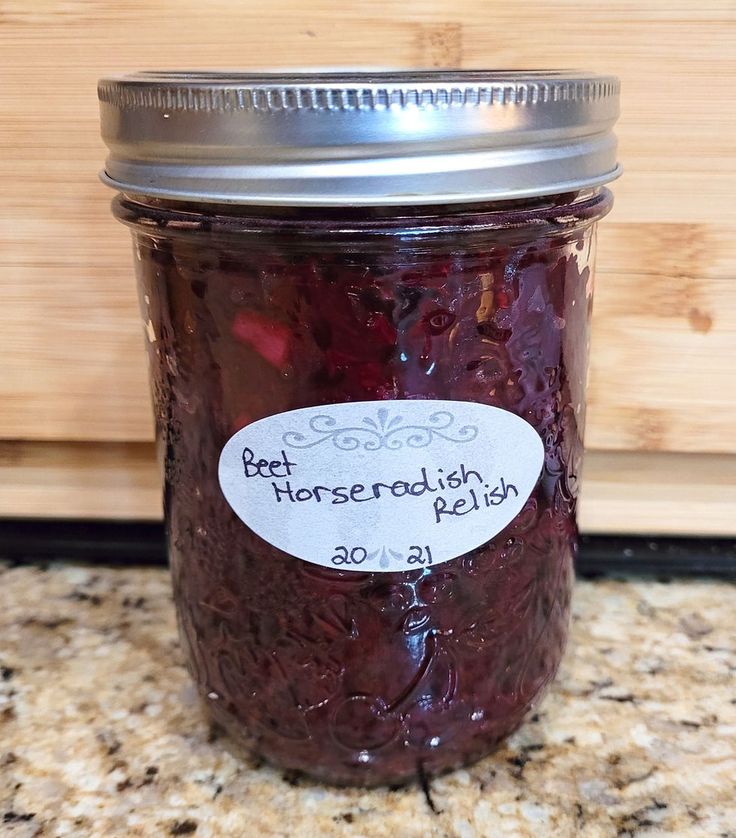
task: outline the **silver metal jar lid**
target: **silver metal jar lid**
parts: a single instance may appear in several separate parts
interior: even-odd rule
[[[102,136],[110,151],[101,179],[118,190],[174,199],[269,205],[388,205],[467,202],[554,194],[601,185],[619,176],[613,127],[619,113],[619,84],[617,78],[570,71],[550,72],[421,71],[417,72],[258,74],[190,72],[153,72],[103,79],[99,84]]]

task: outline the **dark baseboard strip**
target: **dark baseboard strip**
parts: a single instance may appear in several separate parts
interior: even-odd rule
[[[163,523],[151,521],[121,521],[50,519],[0,519],[0,557],[15,562],[29,562],[43,560],[66,560],[118,565],[164,565],[166,561],[166,548]]]
[[[15,519],[0,519],[0,558],[16,563],[56,560],[67,560],[113,565],[163,565],[167,562],[163,525],[158,522],[127,521]],[[611,575],[699,576],[736,579],[736,539],[593,535],[582,537],[577,565],[577,573],[584,577]]]
[[[667,537],[586,535],[581,538],[579,554],[576,568],[578,575],[585,577],[622,574],[637,575],[708,577],[726,579],[736,579],[736,539],[725,538]]]

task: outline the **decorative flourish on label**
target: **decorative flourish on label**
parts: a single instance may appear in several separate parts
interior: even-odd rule
[[[379,566],[384,569],[390,567],[390,559],[392,558],[396,561],[401,562],[404,558],[402,554],[399,552],[383,546],[382,548],[375,550],[368,554],[368,560],[371,561],[380,555]]]
[[[338,450],[351,451],[361,448],[366,451],[389,450],[399,450],[406,446],[410,448],[425,448],[436,438],[458,443],[472,442],[478,435],[478,428],[474,425],[464,425],[456,429],[451,429],[455,422],[455,416],[447,411],[436,411],[429,416],[426,425],[405,424],[402,416],[397,414],[389,418],[389,409],[379,408],[376,414],[378,418],[364,417],[361,425],[339,427],[336,419],[328,414],[322,414],[312,417],[308,424],[313,435],[308,436],[298,431],[286,431],[281,438],[285,446],[296,449],[308,449],[330,441]]]

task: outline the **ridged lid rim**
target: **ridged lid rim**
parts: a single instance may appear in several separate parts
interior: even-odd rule
[[[612,126],[618,115],[619,81],[613,76],[571,71],[469,71],[262,73],[210,72],[147,72],[101,79],[98,86],[103,136],[111,152],[101,179],[117,189],[179,199],[244,203],[310,205],[427,203],[510,198],[548,194],[600,185],[620,175]]]
[[[267,73],[185,72],[148,72],[107,77],[98,82],[99,101],[119,107],[136,108],[164,108],[193,111],[261,110],[274,111],[306,109],[313,110],[353,110],[428,107],[464,107],[476,105],[530,105],[557,101],[583,102],[620,95],[620,80],[612,75],[593,75],[577,71],[515,71],[511,73],[468,71],[450,73],[430,71],[414,73],[394,72],[355,74],[337,72],[312,75]]]

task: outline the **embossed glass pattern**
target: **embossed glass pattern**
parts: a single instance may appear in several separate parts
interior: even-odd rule
[[[250,750],[283,767],[339,783],[398,783],[481,758],[520,724],[554,675],[565,644],[576,537],[575,510],[580,470],[595,223],[611,206],[607,189],[588,192],[484,205],[378,209],[271,209],[175,203],[126,194],[115,199],[115,214],[132,227],[151,367],[158,433],[165,464],[165,509],[176,604],[185,653],[208,712]],[[238,518],[221,493],[217,472],[220,453],[231,436],[257,419],[300,408],[349,402],[438,398],[476,402],[509,410],[533,426],[545,448],[541,475],[521,512],[494,539],[448,562],[407,571],[374,573],[320,566],[296,559],[259,537]]]

